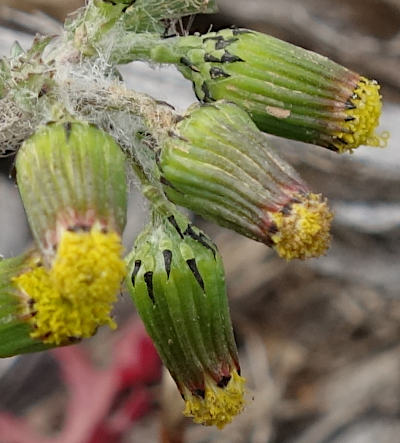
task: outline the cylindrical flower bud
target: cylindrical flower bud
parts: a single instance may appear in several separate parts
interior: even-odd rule
[[[29,352],[40,351],[49,348],[50,344],[45,344],[45,337],[41,337],[36,334],[37,327],[35,318],[37,313],[35,309],[32,297],[39,292],[47,290],[46,279],[40,278],[41,275],[46,274],[38,254],[30,253],[15,258],[0,260],[0,357],[2,358]],[[38,283],[31,291],[26,292],[20,283],[25,279],[23,278],[33,272],[36,274]],[[62,344],[66,344],[73,343],[76,339],[72,336],[65,339]]]
[[[182,55],[180,59],[180,70],[185,77],[193,81],[196,94],[201,101],[207,102],[223,99],[233,101],[248,111],[252,118],[260,129],[266,132],[322,146],[338,152],[351,151],[360,145],[385,146],[387,135],[378,136],[375,132],[381,112],[381,99],[377,82],[366,78],[320,55],[264,34],[244,29],[227,29],[197,37],[199,45],[191,35],[185,48],[185,40],[176,41],[176,52]]]
[[[175,126],[166,139],[161,152],[159,163],[165,192],[169,199],[177,204],[188,208],[237,232],[275,248],[279,255],[287,259],[319,256],[325,252],[329,244],[331,214],[325,201],[318,195],[310,193],[308,187],[291,167],[276,155],[266,142],[266,136],[259,131],[246,112],[234,104],[226,102],[218,102],[211,105],[206,105],[189,110],[186,116]]]
[[[152,338],[164,363],[174,379],[186,403],[184,414],[193,418],[195,422],[222,427],[231,421],[243,408],[244,379],[240,375],[237,351],[234,339],[227,301],[222,260],[215,246],[209,238],[179,213],[172,214],[164,219],[155,220],[136,240],[135,247],[129,257],[127,284],[136,306],[149,334]]]
[[[18,153],[16,161],[17,179],[22,199],[34,237],[43,256],[46,267],[41,271],[33,271],[16,280],[27,294],[42,283],[48,285],[48,290],[37,291],[31,296],[36,312],[36,337],[45,336],[48,343],[60,344],[70,336],[78,338],[91,336],[102,324],[115,325],[109,314],[126,271],[122,255],[121,237],[126,218],[126,194],[127,190],[125,164],[125,158],[120,148],[110,136],[93,126],[81,123],[60,123],[44,126],[25,142]]]

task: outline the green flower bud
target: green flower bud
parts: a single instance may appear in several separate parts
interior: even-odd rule
[[[162,359],[175,381],[186,403],[184,414],[193,417],[195,422],[222,427],[231,421],[234,415],[240,412],[243,406],[243,388],[244,380],[240,375],[237,351],[234,339],[227,301],[222,261],[216,247],[209,238],[178,212],[154,222],[137,238],[133,252],[129,256],[127,285],[140,315],[159,352]]]
[[[170,132],[164,143],[159,160],[162,181],[166,195],[174,203],[188,208],[222,225],[275,248],[280,255],[286,259],[311,257],[323,254],[329,245],[329,234],[331,214],[325,202],[321,197],[311,193],[307,186],[292,168],[275,154],[267,144],[265,135],[259,131],[246,112],[234,104],[226,102],[217,102],[214,104],[190,109],[187,114]]]
[[[266,132],[322,146],[338,152],[350,151],[360,145],[385,146],[388,135],[379,136],[375,134],[381,112],[381,99],[378,84],[320,55],[261,33],[244,29],[227,29],[207,34],[196,38],[192,36],[173,42],[168,42],[169,47],[175,46],[175,52],[180,54],[180,70],[184,76],[192,81],[199,100],[207,102],[223,99],[231,100],[247,110],[259,128]]]
[[[126,222],[127,191],[125,157],[120,148],[110,136],[92,125],[66,122],[68,123],[53,123],[40,127],[35,134],[25,141],[18,153],[16,160],[17,182],[34,237],[41,251],[45,256],[53,254],[64,231],[87,231],[97,224],[98,230],[113,231],[121,235]]]
[[[35,269],[17,278],[15,283],[24,291],[30,294],[37,313],[35,317],[36,326],[35,337],[47,336],[46,343],[61,344],[70,336],[79,338],[92,336],[98,327],[105,324],[115,328],[115,323],[109,316],[125,272],[125,266],[122,256],[121,237],[126,218],[126,194],[127,190],[125,164],[125,157],[120,148],[110,136],[93,126],[81,123],[56,123],[41,127],[32,137],[25,141],[17,155],[16,164],[18,186],[35,240],[44,258],[45,268]]]

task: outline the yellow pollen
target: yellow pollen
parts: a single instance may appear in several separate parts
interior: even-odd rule
[[[344,111],[349,116],[343,127],[343,132],[338,132],[333,134],[333,143],[339,150],[339,152],[351,151],[361,145],[366,145],[376,147],[386,147],[389,136],[387,132],[377,135],[374,130],[378,125],[382,107],[381,98],[379,91],[380,87],[376,81],[368,79],[364,77],[361,77],[355,88],[352,96],[349,100],[355,108]]]
[[[190,391],[184,392],[185,402],[185,407],[183,414],[188,417],[192,417],[194,422],[210,426],[214,425],[221,429],[232,421],[233,417],[240,413],[244,406],[244,389],[245,379],[238,374],[236,370],[231,373],[232,377],[226,387],[218,387],[214,380],[207,376],[205,382],[205,394],[204,398],[193,395]]]
[[[325,200],[318,195],[312,193],[305,196],[297,196],[302,202],[293,204],[288,215],[281,212],[275,213],[271,216],[277,227],[278,232],[271,237],[275,244],[274,248],[280,256],[288,260],[296,258],[303,259],[320,256],[325,253],[329,246],[330,240],[330,224],[333,217]]]
[[[107,324],[111,327],[115,327],[115,323],[110,316],[113,302],[115,302],[120,283],[125,274],[125,264],[121,257],[122,249],[119,235],[112,233],[103,233],[93,229],[89,232],[64,232],[60,242],[54,262],[50,270],[40,267],[35,268],[15,278],[13,283],[34,301],[32,309],[34,314],[29,321],[33,327],[30,337],[39,339],[46,343],[59,345],[68,342],[73,338],[91,337],[99,326]]]

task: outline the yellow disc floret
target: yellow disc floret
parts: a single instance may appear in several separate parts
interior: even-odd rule
[[[296,258],[303,259],[320,256],[325,253],[329,246],[330,240],[330,224],[332,219],[332,215],[326,202],[318,195],[312,193],[305,196],[299,196],[300,203],[294,203],[291,207],[288,213],[278,212],[271,215],[277,227],[277,233],[272,236],[274,243],[274,247],[280,256],[288,260]]]
[[[349,100],[349,104],[350,108],[346,110],[347,117],[343,127],[343,132],[338,132],[333,135],[333,143],[339,150],[339,152],[351,151],[361,145],[365,145],[377,147],[385,147],[389,136],[387,132],[377,135],[374,130],[378,126],[382,108],[381,97],[379,93],[380,86],[376,81],[367,79],[361,76]]]
[[[104,233],[93,229],[89,232],[64,232],[61,239],[52,267],[48,270],[43,267],[38,267],[23,274],[14,279],[14,284],[32,300],[34,315],[30,320],[33,326],[32,337],[40,339],[44,342],[59,345],[67,342],[74,338],[91,337],[99,326],[107,324],[111,327],[116,327],[110,316],[112,305],[115,300],[121,281],[125,274],[125,265],[121,257],[122,249],[119,235],[112,233]]]
[[[233,417],[240,413],[244,406],[244,389],[245,379],[238,374],[235,369],[231,374],[231,379],[225,387],[218,387],[214,380],[207,376],[205,379],[205,389],[204,398],[192,394],[190,391],[184,392],[185,404],[184,415],[193,418],[194,422],[210,426],[214,425],[221,429],[232,421]]]

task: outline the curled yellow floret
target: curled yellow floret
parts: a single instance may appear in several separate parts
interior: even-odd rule
[[[361,76],[349,100],[349,104],[350,108],[345,111],[347,115],[346,121],[343,127],[343,132],[338,132],[333,135],[333,143],[339,150],[339,152],[351,151],[361,145],[366,145],[376,147],[385,147],[389,138],[389,134],[385,132],[380,135],[375,134],[375,130],[379,123],[382,108],[381,97],[379,92],[380,88],[379,84],[374,80],[370,80]]]
[[[310,193],[304,196],[298,196],[300,203],[294,203],[288,212],[280,212],[272,214],[272,218],[276,225],[278,232],[271,237],[274,242],[274,248],[280,256],[288,260],[295,259],[304,259],[313,257],[317,257],[325,253],[329,246],[330,242],[330,227],[332,216],[326,201],[322,199],[320,195]]]
[[[115,328],[115,324],[110,315],[113,302],[115,302],[120,283],[125,274],[125,264],[121,257],[122,251],[120,237],[114,233],[104,233],[93,229],[89,232],[64,232],[61,239],[54,262],[49,270],[43,267],[37,267],[20,275],[14,279],[14,284],[30,298],[33,314],[29,321],[33,327],[30,337],[39,339],[46,343],[59,345],[68,342],[72,339],[88,337],[92,336],[98,327],[105,324]]]
[[[214,425],[221,429],[227,424],[229,424],[235,416],[241,412],[244,406],[244,391],[245,379],[238,374],[235,369],[231,374],[231,379],[225,387],[218,387],[214,380],[207,376],[205,380],[205,389],[204,398],[194,395],[190,391],[184,392],[185,404],[184,415],[193,418],[194,422],[210,426]]]

